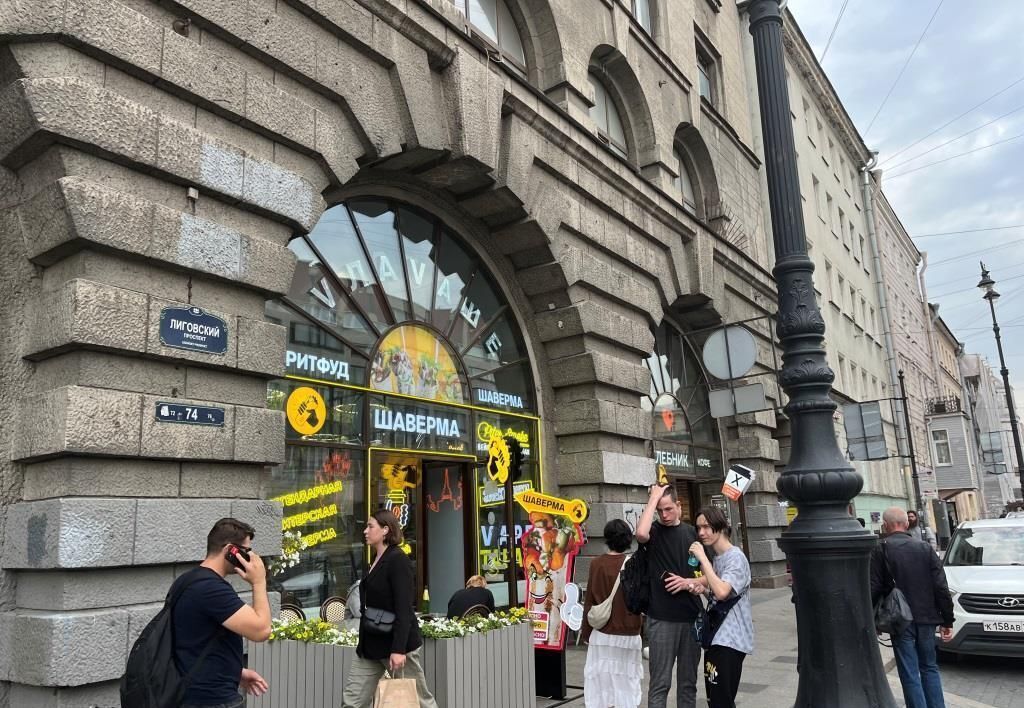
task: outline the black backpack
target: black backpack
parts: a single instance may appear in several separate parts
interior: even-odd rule
[[[639,615],[644,614],[648,611],[650,600],[650,589],[649,566],[646,545],[639,544],[637,549],[625,563],[620,576],[620,583],[626,607],[631,613]]]
[[[197,568],[184,575],[176,588],[167,595],[164,606],[142,631],[129,653],[125,674],[120,681],[120,695],[122,708],[177,708],[181,705],[192,674],[199,668],[209,652],[221,635],[223,630],[216,633],[206,645],[191,670],[183,675],[175,658],[172,614],[174,606],[188,587],[202,577],[205,571]]]

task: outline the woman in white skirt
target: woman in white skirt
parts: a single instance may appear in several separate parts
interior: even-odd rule
[[[609,621],[599,629],[592,628],[586,619],[591,607],[601,603],[610,596],[633,539],[633,532],[623,520],[608,521],[602,534],[609,551],[593,560],[590,567],[584,611],[583,639],[588,645],[584,676],[584,695],[586,708],[635,708],[641,703],[643,674],[641,632],[642,617],[628,612],[621,587],[616,592]]]

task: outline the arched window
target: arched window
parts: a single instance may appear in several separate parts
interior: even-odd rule
[[[598,137],[622,157],[628,159],[627,144],[625,134],[624,124],[616,105],[604,83],[591,71],[589,78],[591,86],[594,92],[594,103],[590,110],[590,115],[598,130]]]
[[[471,26],[492,44],[500,50],[502,57],[521,73],[525,75],[527,68],[524,48],[510,10],[505,0],[455,0],[456,7],[465,15]]]
[[[672,151],[676,160],[677,176],[674,180],[674,186],[683,203],[692,210],[696,211],[697,198],[692,177],[686,163],[686,159],[681,150],[677,147]]]

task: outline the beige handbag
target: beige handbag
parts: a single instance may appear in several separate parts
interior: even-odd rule
[[[619,588],[621,576],[621,569],[617,575],[610,594],[604,601],[599,604],[592,606],[588,612],[587,617],[588,624],[594,629],[600,630],[607,624],[611,617],[614,600]],[[622,567],[628,562],[630,556],[626,556],[625,560]]]
[[[415,679],[399,678],[393,678],[386,673],[378,682],[375,693],[373,708],[419,708],[419,700]]]

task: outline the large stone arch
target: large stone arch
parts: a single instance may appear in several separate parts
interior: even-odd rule
[[[691,178],[697,182],[697,217],[707,220],[718,213],[721,200],[718,182],[712,156],[703,137],[697,127],[690,123],[683,123],[676,130],[673,142],[673,148],[679,151],[690,174]]]
[[[648,164],[657,151],[657,139],[654,122],[648,102],[635,72],[624,55],[618,49],[606,44],[597,46],[592,52],[589,67],[609,88],[609,92],[626,124],[626,136],[631,160],[638,165]]]

